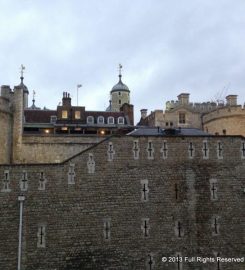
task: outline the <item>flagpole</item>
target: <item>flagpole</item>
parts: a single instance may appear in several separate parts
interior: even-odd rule
[[[78,92],[80,87],[82,87],[81,83],[80,85],[79,83],[77,86],[77,107],[78,105]]]

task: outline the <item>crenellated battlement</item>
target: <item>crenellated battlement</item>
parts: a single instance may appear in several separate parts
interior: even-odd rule
[[[176,101],[172,100],[166,102],[166,111],[171,111],[175,109],[179,109],[180,107],[185,108],[191,111],[199,113],[204,113],[226,107],[237,106],[237,95],[230,95],[226,96],[226,102],[222,100],[218,100],[217,102],[209,102],[195,103],[189,102],[189,93],[180,93],[182,94],[178,95],[178,100]]]
[[[210,122],[220,118],[225,118],[239,116],[245,117],[245,106],[238,105],[236,106],[228,106],[220,107],[216,110],[209,112],[203,116],[203,119],[204,123]]]
[[[177,101],[172,100],[166,102],[166,111],[170,111],[178,108],[181,106],[182,106],[194,112],[198,112],[203,113],[219,109],[220,108],[226,107],[228,106],[223,103],[210,102],[194,103],[182,104],[181,102],[177,100]]]
[[[9,113],[9,114],[11,113],[10,104],[10,100],[8,98],[0,96],[0,112],[3,113]]]

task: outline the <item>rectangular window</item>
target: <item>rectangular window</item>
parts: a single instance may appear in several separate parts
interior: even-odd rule
[[[24,171],[23,170],[22,175],[20,182],[20,190],[23,191],[27,191],[28,189],[28,178],[27,173],[28,172]]]
[[[40,224],[39,226],[38,224],[37,240],[37,247],[40,248],[45,248],[46,244],[46,225],[44,224]]]
[[[44,172],[40,172],[39,181],[39,185],[38,190],[43,190],[41,191],[45,190],[46,186],[46,182],[47,182]]]
[[[67,119],[68,118],[68,114],[67,110],[62,110],[62,117],[63,119]]]
[[[147,202],[149,198],[149,193],[148,180],[143,180],[139,181],[141,182],[141,201],[143,202]]]
[[[186,122],[186,117],[185,113],[179,113],[179,123],[181,124],[185,124]]]
[[[1,191],[4,192],[9,192],[10,190],[10,179],[9,172],[10,171],[6,170],[4,171],[3,186],[3,187]]]
[[[104,237],[105,240],[110,240],[111,236],[111,218],[105,218],[104,221],[104,227],[103,225],[104,229],[103,231]]]
[[[142,223],[141,228],[143,232],[143,235],[145,238],[149,236],[149,228],[150,230],[149,222],[149,218],[142,218]]]
[[[75,164],[71,163],[70,163],[68,171],[68,184],[75,184],[75,175],[76,177],[75,170]]]
[[[210,184],[211,200],[213,201],[218,200],[218,190],[217,183],[217,179],[210,179]]]
[[[56,123],[57,119],[57,116],[54,115],[50,117],[50,123]]]
[[[81,112],[79,111],[75,111],[75,119],[81,119]]]

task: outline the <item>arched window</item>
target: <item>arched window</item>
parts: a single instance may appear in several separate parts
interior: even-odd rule
[[[94,122],[94,117],[92,116],[88,116],[87,119],[87,124],[93,124]]]
[[[104,117],[103,116],[99,116],[97,119],[97,123],[100,124],[104,124]]]
[[[124,124],[124,117],[120,116],[119,118],[118,116],[118,124]]]
[[[114,117],[110,116],[109,118],[108,116],[107,123],[110,124],[114,124]]]

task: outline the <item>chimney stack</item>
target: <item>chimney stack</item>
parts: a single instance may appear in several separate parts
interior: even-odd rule
[[[178,98],[179,104],[188,105],[189,103],[189,93],[182,93],[178,95]]]
[[[226,105],[231,106],[236,106],[237,104],[237,95],[229,95],[227,96],[226,97],[226,103],[227,101]]]
[[[71,101],[70,94],[67,92],[63,92],[63,96],[62,103],[63,106],[67,106],[70,107],[71,105]]]
[[[147,117],[147,109],[143,109],[139,110],[141,111],[141,118],[144,119]]]

